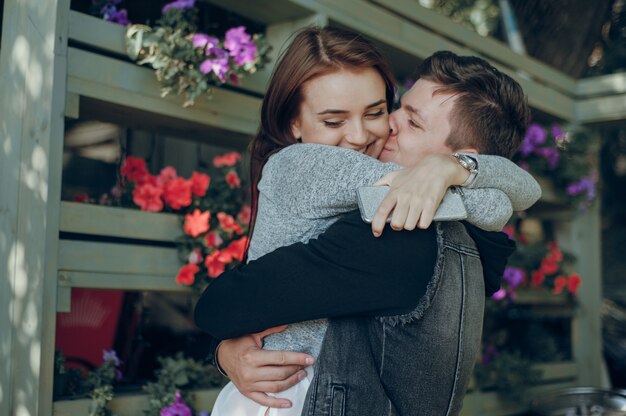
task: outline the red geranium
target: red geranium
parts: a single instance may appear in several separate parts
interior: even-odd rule
[[[192,213],[185,216],[185,221],[183,227],[184,232],[190,235],[194,238],[208,231],[210,227],[209,221],[211,215],[209,211],[202,212],[201,210],[195,209]]]
[[[245,224],[249,224],[249,223],[251,219],[251,209],[250,205],[244,204],[241,208],[238,214],[237,215],[237,219],[240,223]]]
[[[190,179],[192,193],[194,196],[201,197],[205,196],[207,191],[210,184],[210,177],[203,173],[196,172],[194,171]]]
[[[224,251],[227,251],[232,257],[234,259],[241,262],[244,257],[246,247],[248,243],[248,237],[245,236],[241,238],[232,242]]]
[[[541,262],[540,269],[544,275],[552,275],[556,273],[558,271],[559,267],[557,262],[553,257],[549,256],[548,256]]]
[[[202,262],[203,258],[202,253],[200,249],[194,249],[189,255],[188,262],[194,264],[198,264]]]
[[[235,165],[241,159],[241,155],[236,152],[231,152],[220,156],[216,156],[213,160],[214,167],[231,167]]]
[[[538,270],[532,272],[531,277],[531,286],[541,286],[545,278],[545,276],[542,271]]]
[[[181,267],[176,278],[176,282],[181,285],[185,285],[189,286],[193,284],[195,280],[195,274],[199,271],[199,267],[195,264],[188,264]]]
[[[566,277],[562,275],[560,275],[555,279],[554,283],[553,292],[555,294],[560,294],[567,285],[567,281],[568,281]]]
[[[227,214],[223,212],[218,212],[217,216],[221,228],[225,231],[230,232],[234,231],[238,234],[242,234],[243,231],[241,227],[235,220],[232,216]]]
[[[131,156],[127,156],[122,163],[120,170],[120,175],[124,178],[130,182],[142,183],[145,179],[148,174],[147,166],[144,159],[138,158]]]
[[[220,250],[215,250],[205,258],[205,265],[207,269],[208,275],[209,277],[214,278],[218,277],[222,273],[224,272],[225,268],[225,263],[220,260]]]
[[[575,295],[577,292],[582,280],[579,274],[571,274],[568,279],[567,286],[569,292]]]
[[[163,210],[163,202],[161,198],[163,193],[161,189],[145,182],[145,184],[139,185],[132,191],[133,201],[141,210],[146,211],[158,212]]]
[[[167,205],[176,210],[190,205],[192,201],[191,188],[191,183],[185,179],[177,177],[166,182],[163,188],[163,197]]]
[[[170,166],[166,166],[168,167],[163,168],[159,174],[156,178],[156,183],[158,186],[163,187],[169,182],[174,179],[178,177],[176,170],[172,167]]]
[[[231,189],[238,188],[240,188],[241,184],[240,178],[239,177],[237,173],[233,171],[227,173],[225,178],[226,182]]]
[[[208,247],[218,248],[219,247],[223,244],[223,240],[217,231],[212,231],[208,233],[207,233],[205,237],[205,241]]]

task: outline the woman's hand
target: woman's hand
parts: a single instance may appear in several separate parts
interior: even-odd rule
[[[303,380],[306,375],[304,368],[313,364],[314,360],[312,356],[302,353],[283,351],[262,350],[262,338],[270,334],[284,330],[286,326],[265,330],[264,332],[223,341],[217,351],[217,360],[220,366],[243,395],[263,406],[278,408],[288,408],[292,406],[289,400],[269,396],[265,393],[278,393],[285,390]]]
[[[375,185],[388,185],[390,189],[385,198],[381,203],[372,222],[372,231],[377,238],[382,234],[387,219],[392,211],[391,228],[395,230],[413,230],[417,227],[424,229],[429,227],[436,211],[448,187],[462,184],[469,176],[469,172],[461,166],[453,156],[442,154],[431,154],[422,159],[416,166],[387,174]]]

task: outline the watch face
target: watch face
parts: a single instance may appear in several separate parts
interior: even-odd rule
[[[462,154],[458,156],[461,162],[461,159],[467,170],[472,170],[476,169],[476,161],[472,158],[469,156]]]

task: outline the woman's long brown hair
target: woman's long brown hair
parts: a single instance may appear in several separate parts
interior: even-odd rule
[[[292,122],[298,115],[302,99],[302,85],[315,77],[346,68],[350,69],[371,68],[377,70],[385,82],[387,106],[390,112],[393,102],[396,83],[393,74],[381,54],[372,43],[356,33],[329,27],[308,27],[298,32],[291,43],[279,58],[271,77],[261,106],[261,125],[249,148],[251,157],[250,168],[250,181],[252,202],[248,246],[254,229],[258,207],[258,187],[263,167],[270,156],[281,149],[297,142],[297,138],[293,136],[291,129]]]

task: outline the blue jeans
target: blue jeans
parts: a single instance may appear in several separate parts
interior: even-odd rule
[[[377,318],[352,317],[331,320],[317,365],[316,374],[308,393],[302,416],[455,415],[459,413],[480,348],[485,296],[482,266],[474,243],[460,222],[438,223],[438,259],[436,268],[427,292],[413,312],[404,316]],[[419,254],[406,261],[419,261]]]

